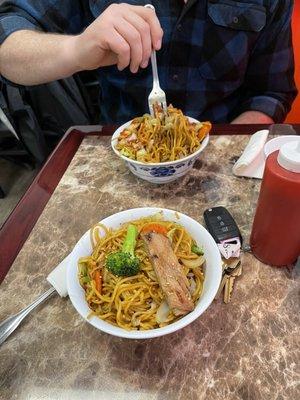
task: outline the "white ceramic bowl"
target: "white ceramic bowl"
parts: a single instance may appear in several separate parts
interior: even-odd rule
[[[221,256],[215,241],[205,228],[193,219],[185,215],[172,210],[155,208],[137,208],[120,212],[110,216],[100,222],[110,228],[117,228],[123,223],[143,217],[149,216],[162,211],[164,219],[177,222],[186,228],[195,240],[197,244],[203,246],[206,262],[205,278],[204,283],[203,292],[194,310],[185,316],[173,323],[165,327],[144,331],[128,331],[104,321],[95,316],[87,320],[90,310],[86,301],[84,291],[80,285],[78,278],[78,258],[91,254],[92,250],[89,234],[89,231],[84,234],[73,249],[67,271],[67,284],[69,296],[73,305],[78,312],[85,320],[98,329],[115,336],[133,339],[143,339],[152,338],[168,334],[176,331],[189,324],[201,315],[208,307],[212,302],[218,290],[222,274]]]
[[[115,147],[118,138],[122,131],[131,124],[131,120],[118,128],[114,133],[111,140],[111,145],[113,150],[118,156],[124,160],[132,173],[140,178],[152,183],[161,184],[170,182],[184,176],[193,166],[196,160],[207,145],[209,141],[209,135],[206,136],[202,142],[200,148],[194,153],[179,160],[159,163],[145,163],[130,159],[122,155]],[[199,121],[188,116],[189,121],[198,123]]]

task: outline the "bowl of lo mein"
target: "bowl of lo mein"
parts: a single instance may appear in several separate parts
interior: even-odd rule
[[[211,122],[200,122],[193,118],[188,117],[183,114],[181,110],[169,106],[167,115],[163,114],[161,110],[157,109],[154,116],[147,114],[126,123],[117,129],[112,137],[111,143],[113,151],[121,158],[123,159],[131,172],[140,178],[153,183],[166,183],[184,176],[193,166],[195,162],[207,145],[209,141],[209,132],[211,128]]]
[[[104,219],[84,234],[73,249],[67,272],[68,293],[74,307],[85,320],[98,329],[109,334],[125,338],[142,339],[157,337],[174,332],[189,324],[200,316],[212,302],[217,292],[221,280],[222,270],[220,253],[214,240],[205,228],[192,218],[172,210],[155,208],[138,208],[120,212]]]

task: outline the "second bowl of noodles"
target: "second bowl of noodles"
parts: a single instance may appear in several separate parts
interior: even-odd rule
[[[193,118],[184,116],[180,110],[169,107],[169,116],[165,117],[160,114],[153,117],[147,114],[126,123],[117,129],[112,137],[111,143],[113,151],[121,158],[122,158],[132,173],[142,179],[152,183],[161,184],[173,181],[183,176],[191,169],[198,158],[209,142],[209,132],[212,125],[208,122],[200,122]]]
[[[75,308],[84,319],[98,329],[107,333],[124,338],[143,339],[161,336],[178,330],[195,320],[204,312],[214,299],[220,283],[222,271],[220,254],[217,245],[206,229],[192,218],[172,210],[153,208],[139,208],[123,211],[106,218],[85,233],[73,250],[67,272],[68,293]],[[131,270],[117,270],[120,266],[118,259],[125,244],[128,252],[128,238],[135,230],[137,235],[134,239],[135,255],[140,261],[139,267],[134,263],[130,266]]]

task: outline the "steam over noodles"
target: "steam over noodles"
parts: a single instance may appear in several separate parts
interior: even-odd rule
[[[158,107],[155,112],[155,118],[148,114],[134,119],[130,125],[121,133],[116,144],[116,148],[123,155],[134,160],[147,163],[154,163],[172,161],[183,158],[193,153],[199,149],[203,140],[207,135],[211,128],[211,123],[207,122],[191,123],[181,110],[169,106],[167,116]]]
[[[162,215],[158,214],[153,216],[132,221],[123,225],[118,229],[112,230],[99,223],[91,229],[91,239],[93,246],[92,254],[79,260],[79,281],[85,292],[85,296],[91,310],[91,315],[95,315],[104,320],[127,330],[146,330],[161,327],[171,323],[178,318],[169,307],[164,293],[154,270],[143,239],[140,233],[149,226],[159,225],[170,241],[173,251],[178,259],[185,279],[187,278],[189,294],[194,306],[202,292],[204,277],[202,268],[205,261],[204,256],[199,253],[195,254],[191,249],[197,247],[195,241],[183,227],[177,223],[163,220]],[[107,267],[107,259],[110,254],[121,251],[129,225],[136,227],[137,233],[135,248],[135,255],[140,261],[140,268],[137,274],[132,276],[116,276]]]

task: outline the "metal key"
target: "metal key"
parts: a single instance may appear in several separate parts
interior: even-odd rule
[[[223,299],[226,304],[230,302],[232,295],[234,286],[235,278],[241,275],[242,273],[242,267],[241,262],[239,258],[232,258],[227,260],[223,258],[223,265],[222,263],[223,271],[223,277],[220,286],[216,295],[216,298],[220,296],[223,290],[224,290]]]

